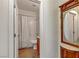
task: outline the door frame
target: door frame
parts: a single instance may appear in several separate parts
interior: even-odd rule
[[[9,56],[7,57],[12,58],[14,58],[15,57],[14,52],[14,17],[15,19],[14,14],[14,1],[16,0],[8,0],[9,2],[9,53],[8,51]]]
[[[16,6],[17,1],[15,0],[9,0],[9,53],[8,51],[9,56],[7,57],[12,58],[17,58],[18,56],[18,52],[16,52],[18,47],[17,48],[15,47],[19,44],[17,43],[16,45],[17,39],[16,41],[17,38],[15,37],[18,37],[18,33],[16,36],[15,22],[16,24],[16,17],[17,13],[15,12],[19,11],[17,9],[17,4]]]
[[[16,15],[17,13],[16,13],[18,10],[17,10],[17,0],[9,0],[9,56],[8,56],[9,58],[18,58],[18,51],[17,50],[18,47],[17,46],[18,46],[18,43],[16,44],[16,42],[19,42],[17,41],[18,39],[16,37],[18,37],[18,33],[16,33],[17,30],[15,26],[16,26]],[[40,5],[41,5],[41,1],[39,0],[40,1]],[[39,14],[40,14],[40,10],[39,10]],[[39,9],[42,7],[40,6],[40,8]],[[15,37],[15,36],[17,36]],[[39,16],[40,16],[40,15]],[[40,18],[40,17],[39,17]],[[40,20],[40,19],[39,20]],[[18,21],[18,20],[17,20]],[[39,22],[40,22],[40,21]],[[40,24],[40,23],[39,23]],[[16,39],[17,39],[17,40]],[[17,46],[16,46],[17,45]]]

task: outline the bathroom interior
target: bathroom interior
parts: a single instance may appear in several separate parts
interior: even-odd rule
[[[39,58],[40,56],[39,49],[40,51],[40,45],[39,47],[40,43],[40,35],[39,37],[40,34],[39,33],[40,29],[39,31],[40,27],[39,29],[39,21],[40,23],[39,18],[40,12],[39,14],[40,8],[40,1],[36,0],[17,0],[17,5],[18,13],[17,11],[18,15],[17,13],[18,17],[18,57],[21,58]]]

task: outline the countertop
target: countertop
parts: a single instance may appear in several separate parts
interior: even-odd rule
[[[60,46],[69,50],[75,51],[79,51],[79,48],[73,46],[63,43],[59,44],[62,45]]]

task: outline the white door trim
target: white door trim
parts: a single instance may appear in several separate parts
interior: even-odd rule
[[[14,0],[9,0],[9,58],[14,58],[15,57],[14,52],[15,48],[14,50]]]

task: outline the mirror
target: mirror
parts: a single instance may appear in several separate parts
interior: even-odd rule
[[[63,29],[64,33],[63,31],[64,35],[64,41],[72,43],[77,44],[79,45],[79,6],[76,7],[68,10],[63,13],[64,17],[63,15],[64,22],[63,20]]]
[[[77,0],[71,0],[66,3],[60,6],[61,12],[61,42],[71,45],[77,47],[79,47],[79,1]]]

